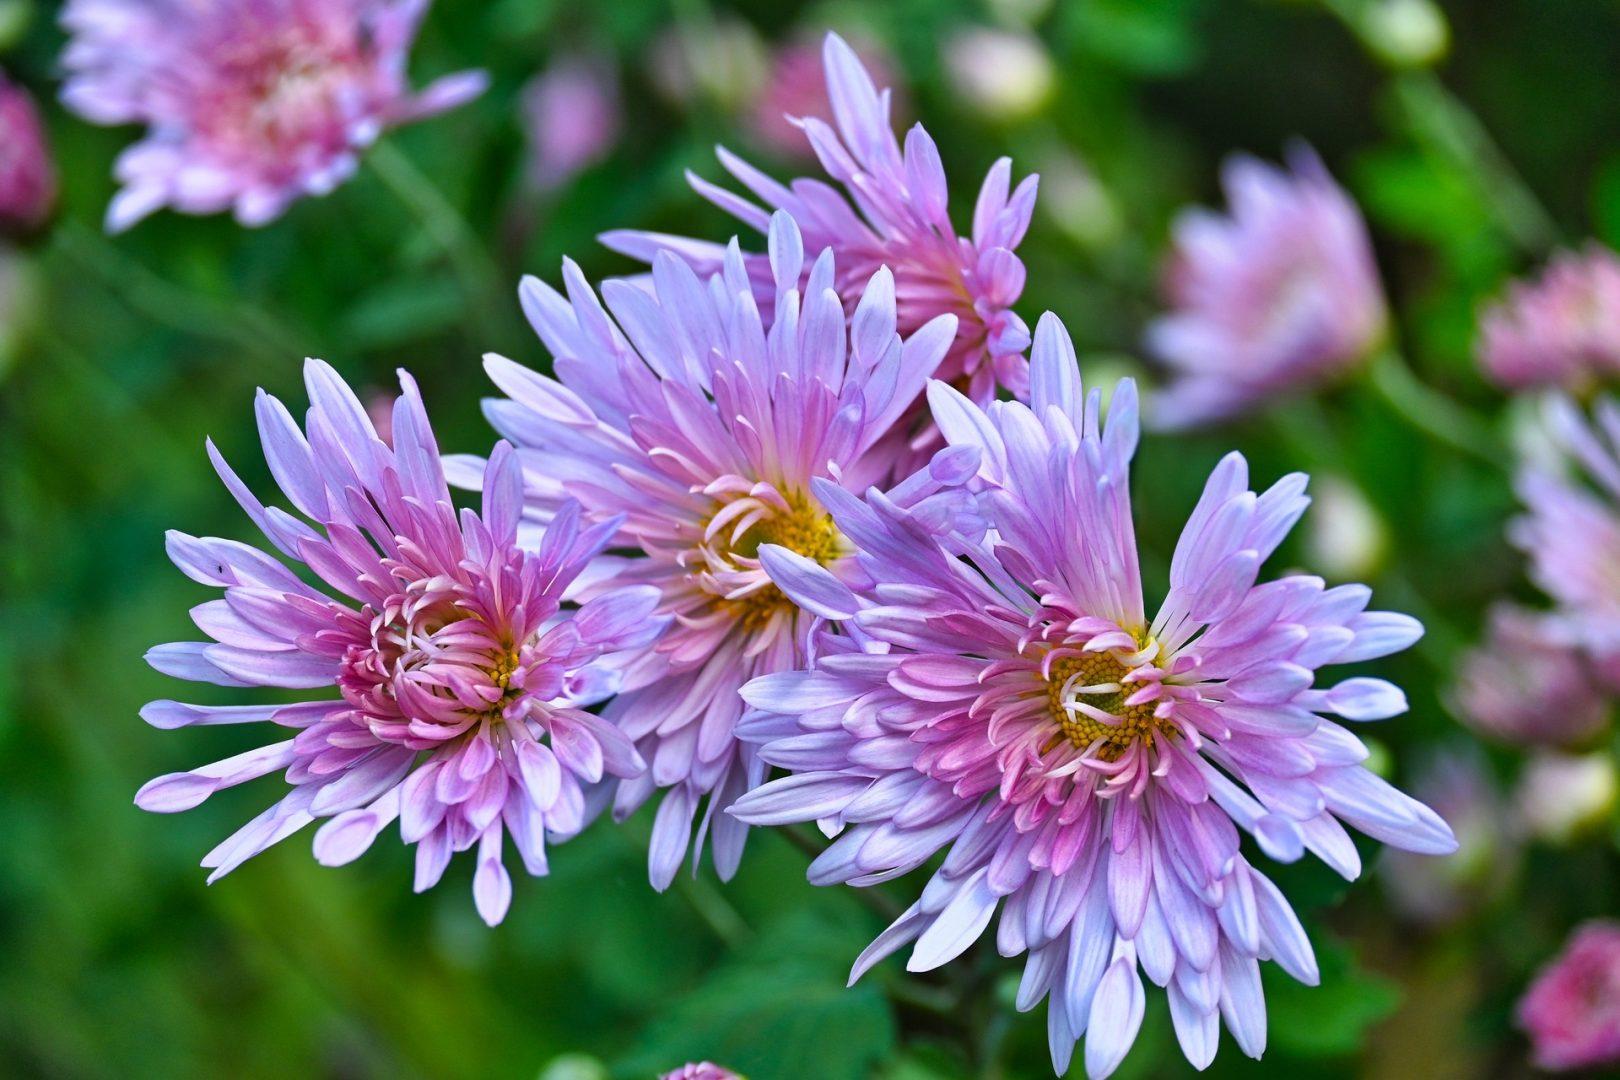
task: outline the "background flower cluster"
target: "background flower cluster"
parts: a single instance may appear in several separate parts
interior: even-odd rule
[[[219,791],[207,810],[168,821],[134,813],[178,808],[289,761],[300,776],[342,766],[361,752],[317,717],[287,709],[284,759],[263,738],[160,700],[177,691],[138,659],[145,643],[195,637],[186,615],[199,591],[163,562],[160,537],[177,524],[200,536],[244,537],[239,512],[203,466],[202,437],[253,492],[276,487],[334,538],[312,545],[307,525],[256,514],[271,542],[332,582],[351,470],[394,537],[405,536],[407,646],[436,657],[451,593],[492,613],[490,624],[536,627],[599,547],[656,542],[626,495],[583,501],[600,528],[536,489],[536,462],[622,453],[623,439],[537,435],[536,394],[510,362],[493,360],[490,420],[516,447],[449,462],[450,481],[485,490],[459,522],[426,512],[444,481],[423,456],[490,447],[480,354],[547,370],[602,341],[583,281],[653,270],[664,298],[722,266],[727,235],[772,254],[727,269],[779,312],[826,243],[846,242],[826,281],[851,309],[896,244],[915,255],[861,305],[895,304],[908,364],[938,369],[973,400],[1028,394],[1024,359],[1039,312],[1055,312],[1072,336],[1088,386],[1142,385],[1148,428],[1131,467],[1151,612],[1177,575],[1173,539],[1235,446],[1260,486],[1297,469],[1311,472],[1315,503],[1266,576],[1365,582],[1427,634],[1380,663],[1411,711],[1393,725],[1359,725],[1367,766],[1435,807],[1460,849],[1445,860],[1360,845],[1374,884],[1351,890],[1322,864],[1266,865],[1314,941],[1315,989],[1264,966],[1271,1044],[1263,1063],[1227,1051],[1211,1072],[1509,1076],[1620,1060],[1620,901],[1612,698],[1620,692],[1620,164],[1598,136],[1616,123],[1615,13],[1591,4],[1507,3],[1491,14],[1423,0],[603,5],[272,0],[251,8],[285,54],[238,48],[261,24],[203,4],[160,19],[153,2],[0,0],[0,521],[4,522],[4,664],[0,669],[0,1053],[22,1072],[205,1074],[239,1062],[248,1031],[254,1073],[643,1076],[708,1057],[755,1077],[1049,1076],[1045,1025],[1021,1017],[1018,971],[982,943],[944,969],[911,976],[891,962],[844,989],[849,961],[916,896],[911,885],[812,890],[804,858],[826,845],[813,829],[759,829],[741,863],[742,829],[701,815],[755,783],[762,721],[741,747],[652,722],[692,698],[660,670],[598,720],[591,664],[658,634],[650,588],[598,592],[534,654],[458,637],[495,685],[415,682],[444,727],[375,727],[359,783],[300,789],[267,818],[261,794]],[[183,534],[168,551],[188,576],[226,591],[192,614],[226,652],[155,651],[154,667],[236,686],[331,684],[363,697],[374,675],[301,643],[294,671],[243,612],[265,601],[255,562]],[[891,161],[869,128],[782,122],[782,113],[832,118],[853,91],[822,86],[822,36],[836,28],[892,96],[884,103],[906,147]],[[516,717],[531,695],[534,737],[503,773],[472,740],[393,792],[417,752],[462,735],[456,701],[484,693]],[[341,874],[281,845],[202,891],[194,861],[233,868],[303,818],[337,814],[315,842],[321,864],[353,860],[401,807],[421,885],[460,884],[413,897],[411,851],[387,842]],[[1161,994],[1130,1020],[1143,1026],[1118,1075],[1189,1071]],[[540,829],[567,836],[606,805],[588,794],[605,773],[620,827],[588,829],[547,867]],[[852,228],[822,192],[762,184],[771,175],[839,179],[872,225]],[[258,388],[303,400],[297,359],[309,368],[309,436]],[[884,449],[900,476],[942,445],[940,434]],[[750,554],[712,571],[743,591],[764,581]],[[502,841],[544,882],[513,882],[499,866]],[[313,616],[289,578],[277,626]],[[393,603],[358,567],[350,596]],[[531,559],[514,546],[545,519],[549,538]],[[701,611],[666,641],[705,641]],[[598,417],[627,415],[614,396],[584,399]],[[446,542],[478,572],[452,582]],[[947,353],[934,314],[965,328]],[[905,184],[916,206],[893,206],[880,193]]]

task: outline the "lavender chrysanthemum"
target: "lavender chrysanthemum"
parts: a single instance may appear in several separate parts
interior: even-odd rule
[[[1620,376],[1620,256],[1594,241],[1580,252],[1561,252],[1552,259],[1538,280],[1514,283],[1503,298],[1481,314],[1477,355],[1482,371],[1495,383],[1509,390],[1556,387],[1579,392]]]
[[[813,480],[858,490],[886,475],[890,458],[876,447],[939,365],[955,333],[955,316],[941,314],[904,341],[897,331],[895,280],[885,268],[874,273],[851,318],[845,317],[833,254],[824,250],[805,274],[801,235],[789,215],[778,212],[769,227],[775,317],[768,327],[755,303],[743,257],[733,242],[720,273],[706,281],[670,252],[655,256],[649,289],[621,280],[604,284],[605,311],[573,262],[563,265],[567,298],[535,279],[523,282],[523,308],[555,360],[555,381],[497,356],[488,359],[489,374],[510,399],[488,404],[491,423],[520,448],[530,515],[544,521],[566,496],[579,499],[592,521],[623,515],[612,546],[636,552],[602,575],[612,582],[652,584],[675,623],[656,648],[626,670],[623,690],[604,712],[628,733],[651,765],[644,776],[618,784],[615,813],[626,816],[661,788],[668,788],[656,816],[649,857],[651,879],[659,889],[668,885],[691,842],[693,819],[709,797],[697,838],[712,834],[715,865],[723,878],[735,872],[747,829],[716,811],[761,781],[765,765],[733,735],[743,705],[736,692],[749,678],[799,666],[810,619],[776,589],[759,564],[760,545],[780,545],[819,566],[842,568],[848,546],[812,489]],[[476,485],[476,470],[457,478]]]
[[[1091,1076],[1111,1073],[1133,1043],[1145,1006],[1139,970],[1168,990],[1172,1018],[1186,1056],[1200,1068],[1214,1056],[1221,1018],[1248,1055],[1264,1050],[1266,1021],[1257,962],[1270,958],[1302,982],[1318,979],[1310,944],[1283,895],[1239,850],[1245,830],[1271,858],[1292,862],[1309,849],[1348,879],[1361,865],[1344,823],[1408,851],[1449,853],[1456,843],[1439,817],[1362,767],[1368,750],[1330,715],[1361,722],[1403,712],[1405,695],[1385,680],[1360,676],[1317,690],[1316,668],[1382,657],[1411,645],[1422,628],[1406,615],[1365,610],[1370,590],[1298,575],[1256,585],[1258,570],[1306,507],[1304,476],[1292,475],[1256,496],[1241,455],[1231,454],[1215,469],[1174,553],[1167,599],[1151,621],[1145,613],[1126,479],[1138,429],[1133,385],[1120,383],[1104,429],[1098,392],[1084,396],[1068,334],[1048,315],[1035,332],[1030,405],[999,402],[985,410],[938,381],[930,385],[931,408],[951,446],[893,492],[858,497],[825,482],[813,488],[858,554],[842,580],[783,548],[761,547],[761,561],[780,589],[835,627],[815,635],[808,669],[766,676],[743,688],[751,710],[738,730],[767,762],[792,771],[738,801],[731,813],[755,825],[817,820],[839,834],[809,870],[813,883],[875,884],[946,854],[920,898],[856,960],[854,976],[913,940],[911,970],[945,965],[978,939],[1000,907],[996,946],[1006,956],[1029,952],[1017,1006],[1027,1010],[1046,997],[1053,1064],[1061,1074],[1080,1035]],[[964,484],[955,455],[977,452],[978,477]]]
[[[1602,674],[1579,647],[1567,641],[1562,619],[1503,603],[1490,611],[1485,642],[1466,653],[1459,665],[1452,710],[1476,732],[1513,745],[1571,746],[1588,743],[1608,724],[1609,702]]]
[[[1026,270],[1014,252],[1028,227],[1036,196],[1036,178],[1031,175],[1010,192],[1011,163],[1003,157],[990,169],[979,194],[970,238],[958,235],[947,213],[949,190],[937,147],[920,123],[909,130],[903,151],[890,125],[891,92],[877,89],[853,50],[838,35],[828,34],[822,53],[836,128],[817,118],[796,118],[828,175],[845,187],[848,197],[820,180],[801,178],[783,186],[721,147],[721,164],[766,207],[691,175],[689,180],[700,194],[747,225],[766,232],[772,209],[792,214],[810,251],[831,248],[839,264],[835,287],[851,313],[873,274],[882,265],[893,273],[899,331],[907,336],[944,313],[957,317],[957,335],[938,374],[986,404],[1000,386],[1022,395],[1027,387],[1027,327],[1011,308],[1023,291]],[[656,233],[622,230],[601,237],[609,247],[649,263],[659,251],[671,251],[705,274],[719,267],[726,249],[719,244]],[[936,439],[920,408],[906,412],[897,440],[894,477],[909,473],[915,458],[902,452],[908,440],[927,448]],[[749,255],[745,261],[758,303],[766,309],[776,293],[776,278],[766,255]]]
[[[146,124],[147,136],[120,155],[115,171],[122,188],[107,210],[107,227],[120,232],[165,205],[187,214],[211,214],[230,209],[241,224],[255,227],[276,218],[299,196],[328,194],[354,171],[360,154],[385,129],[460,105],[481,93],[486,81],[481,71],[450,75],[413,94],[406,81],[406,60],[427,0],[70,0],[61,19],[71,38],[62,60],[70,75],[61,95],[70,108],[95,124]]]
[[[1559,471],[1543,463],[1524,469],[1515,486],[1529,513],[1513,523],[1508,536],[1529,556],[1531,578],[1555,603],[1555,610],[1544,620],[1542,632],[1549,644],[1582,648],[1605,673],[1620,670],[1620,405],[1608,398],[1594,404],[1591,424],[1571,400],[1559,394],[1548,399],[1543,407],[1544,426],[1552,442],[1576,468]]]
[[[1228,161],[1222,173],[1230,211],[1226,218],[1200,208],[1184,212],[1175,225],[1175,252],[1166,277],[1166,292],[1173,310],[1150,326],[1146,345],[1177,377],[1153,403],[1149,418],[1160,427],[1181,428],[1228,418],[1284,394],[1321,383],[1373,353],[1385,335],[1387,313],[1370,242],[1361,214],[1311,150],[1300,146],[1290,156],[1290,172],[1241,155]]]
[[[137,805],[157,813],[191,809],[219,790],[283,769],[291,791],[204,857],[211,881],[317,819],[330,818],[314,837],[315,856],[326,866],[354,860],[397,817],[403,841],[416,845],[416,891],[435,885],[453,853],[478,845],[474,893],[479,912],[491,926],[503,919],[512,887],[501,860],[503,837],[509,834],[530,874],[547,873],[546,837],[567,838],[586,821],[585,788],[604,776],[633,777],[646,767],[627,737],[581,707],[612,693],[616,651],[643,649],[662,629],[655,590],[643,587],[605,593],[577,609],[563,609],[563,593],[618,529],[614,519],[583,527],[577,505],[561,507],[532,551],[515,543],[522,506],[522,473],[510,446],[500,443],[485,469],[483,512],[455,511],[418,389],[407,375],[393,409],[392,449],[379,438],[358,399],[328,365],[312,359],[305,370],[312,406],[302,431],[279,400],[261,393],[255,409],[268,465],[290,503],[315,525],[256,500],[210,443],[209,454],[225,485],[278,551],[307,566],[332,594],[306,584],[269,553],[234,541],[169,534],[168,553],[186,575],[225,594],[192,610],[195,623],[213,642],[162,644],[147,655],[154,668],[175,677],[226,686],[338,690],[340,697],[290,704],[207,706],[155,700],[141,714],[159,729],[268,721],[291,731],[291,738],[196,769],[158,777],[139,790]]]

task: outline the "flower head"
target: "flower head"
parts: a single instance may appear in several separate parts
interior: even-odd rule
[[[1620,375],[1620,256],[1594,241],[1581,251],[1556,254],[1538,280],[1514,282],[1503,297],[1482,314],[1476,352],[1480,366],[1489,379],[1509,390],[1557,386],[1579,392]]]
[[[57,189],[56,171],[35,103],[25,89],[10,82],[0,72],[0,235],[32,232],[44,223],[54,207]]]
[[[1404,694],[1382,679],[1360,677],[1315,689],[1317,667],[1375,659],[1408,646],[1422,631],[1409,616],[1365,610],[1370,590],[1297,575],[1256,585],[1259,568],[1306,507],[1304,476],[1290,475],[1259,496],[1249,489],[1243,457],[1231,454],[1214,471],[1173,555],[1168,596],[1156,616],[1146,615],[1126,483],[1137,432],[1133,386],[1121,382],[1103,426],[1098,392],[1084,395],[1067,332],[1047,315],[1034,335],[1031,402],[980,407],[942,383],[930,384],[931,406],[949,444],[932,469],[864,500],[824,483],[813,488],[858,553],[843,581],[791,553],[762,546],[761,559],[777,587],[836,627],[813,637],[813,664],[753,681],[742,692],[751,709],[739,730],[768,762],[792,771],[738,801],[731,813],[757,825],[817,819],[840,834],[810,868],[812,882],[866,885],[905,873],[946,852],[920,898],[856,960],[854,975],[913,940],[908,968],[922,972],[952,960],[980,936],[1000,907],[996,945],[1005,956],[1029,952],[1017,1005],[1028,1010],[1046,996],[1052,1059],[1061,1074],[1080,1035],[1091,1075],[1111,1073],[1133,1042],[1145,1008],[1139,969],[1168,991],[1175,1028],[1188,1058],[1201,1067],[1214,1055],[1221,1017],[1246,1053],[1258,1056],[1266,1040],[1258,961],[1268,957],[1306,983],[1318,978],[1309,942],[1281,893],[1239,850],[1245,830],[1270,857],[1290,862],[1309,849],[1348,878],[1361,866],[1343,822],[1407,850],[1448,853],[1456,843],[1438,816],[1363,768],[1364,745],[1329,715],[1360,722],[1403,712]],[[948,455],[976,453],[980,469],[968,483]]]
[[[610,694],[617,679],[613,652],[643,648],[661,630],[656,591],[640,587],[606,593],[575,610],[563,608],[564,592],[615,532],[617,520],[584,526],[576,505],[562,507],[531,551],[516,545],[523,480],[511,447],[499,444],[485,469],[483,511],[456,513],[417,388],[407,375],[393,409],[393,447],[379,440],[359,400],[328,365],[312,359],[305,370],[312,407],[302,430],[279,400],[261,393],[255,407],[267,463],[290,503],[312,523],[257,501],[210,443],[209,454],[225,485],[277,550],[307,567],[330,591],[311,587],[265,551],[233,541],[170,533],[168,554],[190,578],[225,591],[191,613],[210,641],[160,645],[147,655],[154,668],[175,677],[226,686],[337,690],[338,696],[292,704],[207,706],[155,700],[141,715],[158,728],[267,721],[291,731],[291,738],[193,770],[159,777],[140,789],[136,804],[157,813],[191,809],[219,790],[280,770],[293,790],[208,854],[211,881],[318,818],[330,818],[314,837],[315,857],[330,866],[354,860],[397,817],[403,841],[416,844],[416,889],[436,884],[453,852],[479,846],[474,892],[479,912],[492,926],[504,916],[512,889],[500,855],[508,834],[530,874],[546,873],[545,839],[572,836],[587,820],[584,788],[604,776],[636,776],[645,766],[626,736],[580,707]]]
[[[159,0],[70,0],[61,19],[71,38],[63,59],[69,74],[62,100],[82,117],[99,124],[146,124],[147,136],[121,154],[115,169],[122,188],[107,210],[107,228],[119,232],[167,204],[182,213],[209,214],[231,209],[242,225],[258,226],[276,218],[299,196],[327,194],[352,174],[360,155],[386,128],[452,108],[480,94],[486,82],[482,72],[466,72],[440,79],[419,93],[410,92],[404,67],[427,0],[209,0],[180,4]]]
[[[659,1080],[745,1080],[739,1074],[707,1061],[690,1063],[661,1075]]]
[[[1230,212],[1225,218],[1201,209],[1185,211],[1175,224],[1175,252],[1166,277],[1166,293],[1173,310],[1149,327],[1147,347],[1176,374],[1176,382],[1156,400],[1151,418],[1162,427],[1181,427],[1220,420],[1255,407],[1280,394],[1318,384],[1372,354],[1385,334],[1387,313],[1370,242],[1360,212],[1311,150],[1301,146],[1291,153],[1288,171],[1240,155],[1228,161],[1222,173]]]
[[[530,516],[544,521],[566,496],[579,499],[591,521],[623,517],[612,546],[634,552],[603,578],[654,586],[674,624],[658,645],[626,672],[623,690],[605,711],[635,742],[651,765],[647,775],[618,784],[615,810],[624,816],[665,787],[650,846],[650,877],[660,889],[669,883],[690,843],[694,817],[709,796],[698,839],[709,833],[719,874],[729,878],[741,856],[746,829],[717,811],[760,782],[765,765],[732,731],[743,707],[736,690],[755,675],[798,667],[811,618],[777,589],[760,564],[760,548],[775,544],[816,565],[842,572],[848,547],[812,483],[859,491],[887,469],[888,455],[874,450],[941,362],[955,332],[955,317],[941,315],[904,340],[896,330],[896,282],[886,269],[875,272],[849,320],[837,292],[834,256],[825,250],[805,274],[802,238],[789,215],[777,213],[769,226],[775,319],[767,327],[753,299],[747,266],[734,243],[719,274],[706,281],[669,252],[655,256],[649,291],[629,281],[609,281],[602,289],[605,311],[573,262],[563,265],[567,297],[530,278],[521,291],[525,311],[555,359],[555,381],[495,356],[488,361],[490,376],[511,397],[486,409],[494,426],[520,447]]]
[[[1518,1006],[1518,1023],[1531,1037],[1535,1064],[1550,1071],[1620,1064],[1620,923],[1599,919],[1576,929],[1562,952],[1542,970]]]
[[[1506,603],[1491,610],[1486,641],[1463,657],[1455,690],[1454,712],[1478,732],[1512,744],[1568,746],[1588,742],[1606,726],[1609,710],[1608,699],[1589,660],[1566,640],[1557,620]]]
[[[846,188],[848,199],[821,181],[803,178],[783,186],[722,148],[718,153],[725,168],[767,207],[792,214],[809,251],[833,250],[839,267],[834,286],[850,313],[880,266],[892,272],[899,330],[907,336],[944,313],[957,317],[957,334],[938,376],[965,388],[976,401],[989,402],[1000,385],[1021,394],[1027,386],[1027,328],[1011,309],[1023,290],[1025,267],[1013,252],[1028,227],[1036,196],[1036,179],[1030,176],[1009,194],[1011,164],[1005,157],[992,167],[979,194],[970,238],[958,235],[947,213],[949,191],[937,147],[920,124],[910,129],[903,150],[890,125],[891,93],[877,89],[854,52],[839,36],[829,33],[822,51],[835,126],[813,117],[797,120],[827,173]],[[705,274],[719,267],[726,248],[717,244],[656,233],[617,230],[601,237],[613,249],[650,263],[658,251],[671,251]],[[771,210],[694,176],[689,180],[701,195],[755,229],[766,231]],[[893,476],[908,475],[916,458],[900,453],[908,441],[931,447],[934,439],[918,407],[901,416]],[[759,305],[768,306],[778,287],[767,255],[750,255],[744,261]]]
[[[575,57],[562,58],[530,82],[523,95],[524,120],[530,141],[530,180],[543,192],[565,185],[572,178],[607,155],[619,137],[620,123],[619,89],[612,71],[599,61]]]

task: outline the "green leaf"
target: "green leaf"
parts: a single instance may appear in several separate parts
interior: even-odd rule
[[[757,1080],[788,1080],[812,1076],[822,1080],[865,1080],[893,1047],[897,1033],[887,999],[873,982],[844,987],[849,961],[856,954],[850,931],[821,917],[797,914],[767,929],[760,938],[717,969],[697,988],[675,999],[649,1024],[624,1058],[615,1063],[614,1076],[645,1077],[690,1061],[709,1059]]]
[[[1368,1028],[1394,1011],[1401,1000],[1398,988],[1391,982],[1358,966],[1351,951],[1341,943],[1320,937],[1314,942],[1322,978],[1318,988],[1298,984],[1273,964],[1263,965],[1263,978],[1268,1006],[1270,1044],[1282,1053],[1302,1057],[1329,1057],[1353,1053],[1361,1047]]]

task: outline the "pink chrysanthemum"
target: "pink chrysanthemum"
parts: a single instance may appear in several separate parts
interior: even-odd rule
[[[1489,379],[1510,390],[1545,387],[1582,391],[1620,375],[1620,256],[1594,241],[1580,252],[1562,252],[1555,256],[1537,280],[1512,284],[1504,297],[1482,314],[1476,352],[1480,366]]]
[[[749,126],[756,139],[767,149],[791,159],[814,158],[814,151],[801,130],[800,118],[812,117],[825,121],[833,116],[823,64],[823,47],[813,39],[789,42],[777,48],[771,57],[769,73],[759,98],[749,111]],[[872,41],[856,38],[852,47],[874,83],[890,88],[891,95],[898,96],[895,66],[885,50]],[[902,103],[892,102],[893,110],[903,116],[907,111]]]
[[[1150,326],[1146,345],[1178,378],[1152,404],[1150,419],[1160,427],[1179,428],[1225,419],[1286,393],[1319,384],[1369,356],[1379,346],[1387,327],[1387,311],[1369,238],[1360,212],[1310,149],[1301,146],[1290,154],[1290,172],[1241,155],[1228,161],[1222,173],[1230,212],[1225,218],[1200,208],[1184,212],[1175,224],[1175,251],[1166,276],[1166,293],[1173,310]]]
[[[523,115],[529,143],[529,177],[540,191],[552,191],[566,184],[582,171],[608,155],[620,135],[621,115],[617,77],[607,62],[593,58],[565,57],[557,61],[530,82],[523,94]]]
[[[1382,679],[1358,677],[1316,690],[1316,668],[1377,658],[1411,645],[1422,628],[1406,615],[1365,611],[1370,590],[1297,575],[1257,585],[1258,570],[1306,507],[1304,476],[1290,475],[1260,496],[1249,490],[1243,457],[1229,454],[1212,474],[1171,560],[1169,594],[1156,617],[1146,616],[1126,479],[1137,434],[1134,388],[1121,382],[1104,429],[1097,391],[1085,397],[1067,332],[1049,315],[1035,332],[1030,405],[999,401],[985,410],[938,381],[929,386],[930,405],[954,454],[977,452],[978,478],[965,484],[947,456],[890,493],[858,497],[824,482],[814,488],[858,553],[842,580],[787,550],[763,545],[760,559],[779,589],[836,628],[814,636],[812,665],[750,682],[741,736],[761,744],[760,757],[793,773],[739,799],[730,813],[756,825],[816,820],[839,835],[809,869],[812,882],[871,885],[945,856],[919,899],[859,957],[854,976],[913,940],[910,970],[931,970],[962,954],[1001,911],[996,946],[1006,956],[1029,952],[1017,1006],[1027,1010],[1047,996],[1050,1049],[1060,1074],[1082,1034],[1088,1073],[1103,1077],[1124,1059],[1144,1014],[1141,972],[1168,990],[1173,1025],[1189,1060],[1201,1068],[1214,1056],[1221,1019],[1248,1055],[1264,1050],[1266,1018],[1257,962],[1271,958],[1300,981],[1317,981],[1311,947],[1282,894],[1239,850],[1244,830],[1273,858],[1292,862],[1309,849],[1347,878],[1360,872],[1358,851],[1341,822],[1404,849],[1444,854],[1456,845],[1444,821],[1361,766],[1368,750],[1331,716],[1378,721],[1405,710],[1404,694]]]
[[[1540,973],[1518,1007],[1518,1022],[1531,1038],[1534,1062],[1543,1069],[1562,1070],[1620,1064],[1620,923],[1606,920],[1587,923],[1572,935],[1563,952]]]
[[[24,88],[10,83],[0,71],[0,235],[28,233],[42,225],[54,207],[57,189],[56,171],[34,101]]]
[[[622,818],[665,787],[650,843],[650,878],[659,889],[669,884],[691,842],[693,820],[708,797],[697,840],[712,832],[714,862],[722,878],[732,875],[742,854],[746,828],[717,811],[761,781],[765,765],[733,735],[743,705],[736,691],[751,677],[798,666],[810,620],[772,585],[756,555],[761,544],[780,544],[819,565],[841,567],[848,547],[811,488],[817,479],[859,490],[885,474],[890,458],[877,447],[941,362],[955,332],[955,317],[942,314],[904,341],[897,331],[895,281],[886,269],[874,273],[851,319],[845,319],[832,252],[824,251],[805,274],[801,236],[789,215],[778,212],[768,227],[776,319],[768,327],[756,306],[743,257],[733,243],[720,274],[706,281],[669,252],[656,255],[649,287],[613,280],[602,288],[611,320],[572,261],[563,265],[567,298],[535,279],[524,281],[523,308],[555,359],[556,381],[494,356],[486,367],[510,400],[489,403],[492,424],[521,448],[530,516],[544,521],[564,497],[578,498],[592,520],[624,517],[612,546],[635,551],[606,579],[654,585],[675,624],[656,647],[625,673],[624,689],[605,711],[634,740],[651,767],[644,776],[619,783],[614,808]],[[476,485],[478,472],[468,468],[457,481]]]
[[[823,51],[827,88],[837,129],[816,118],[797,119],[827,173],[846,188],[848,199],[823,181],[801,178],[783,186],[721,147],[721,164],[766,207],[691,175],[688,179],[700,194],[750,227],[765,232],[773,208],[792,214],[810,251],[833,250],[839,265],[835,288],[851,313],[880,265],[893,273],[899,331],[906,336],[942,314],[955,315],[959,330],[939,374],[985,404],[1000,386],[1022,395],[1027,387],[1027,327],[1011,308],[1023,291],[1026,270],[1014,252],[1028,228],[1036,197],[1036,177],[1030,176],[1009,194],[1011,163],[1004,157],[993,166],[980,189],[970,238],[958,235],[947,213],[949,190],[936,145],[920,124],[909,130],[903,151],[890,126],[891,91],[878,91],[853,50],[836,34],[828,34]],[[611,248],[650,263],[658,251],[671,251],[705,274],[719,267],[726,248],[719,244],[656,233],[622,230],[605,233],[601,239]],[[907,439],[920,448],[934,445],[936,436],[918,404],[897,434],[893,476],[907,475],[918,458],[902,452]],[[758,304],[766,308],[776,292],[769,258],[753,254],[745,260]]]
[[[136,804],[157,813],[191,809],[216,791],[282,769],[293,790],[206,856],[211,881],[318,818],[331,818],[314,837],[315,857],[328,866],[354,860],[397,817],[403,841],[416,844],[416,890],[436,884],[453,852],[479,846],[474,893],[480,915],[492,925],[504,918],[512,888],[500,858],[504,835],[510,835],[529,873],[546,873],[545,839],[570,837],[587,820],[584,787],[608,776],[633,777],[646,767],[628,739],[610,724],[580,708],[611,694],[617,679],[612,651],[640,649],[661,631],[656,591],[643,587],[606,592],[577,610],[563,608],[564,592],[616,531],[616,519],[582,529],[577,505],[560,509],[532,551],[517,547],[523,476],[510,446],[500,443],[485,469],[483,512],[455,511],[417,388],[407,375],[393,410],[393,447],[379,439],[361,403],[330,367],[312,359],[305,370],[312,407],[302,431],[279,401],[261,393],[255,408],[268,465],[291,504],[317,526],[256,500],[210,443],[209,454],[228,489],[280,553],[307,565],[340,599],[309,586],[266,552],[234,541],[169,534],[169,556],[193,580],[224,589],[224,597],[195,607],[192,618],[213,642],[162,644],[147,655],[154,668],[175,677],[220,685],[339,690],[339,698],[288,704],[205,706],[156,700],[141,715],[157,728],[267,721],[293,731],[294,737],[193,770],[159,777],[140,789]]]
[[[413,94],[406,81],[406,60],[427,0],[70,0],[61,19],[71,38],[62,60],[70,75],[61,95],[68,106],[95,124],[146,124],[148,134],[119,157],[115,173],[123,186],[107,210],[107,228],[119,232],[167,204],[182,213],[209,214],[231,209],[241,224],[254,227],[275,219],[299,196],[328,194],[354,171],[360,154],[384,129],[452,108],[482,93],[486,80],[480,71],[448,76]]]
[[[1560,619],[1502,603],[1490,612],[1486,641],[1466,654],[1460,663],[1452,710],[1475,731],[1516,746],[1533,745],[1570,746],[1590,742],[1607,724],[1610,703],[1599,673],[1579,648],[1569,642]]]
[[[746,1080],[739,1074],[707,1061],[690,1063],[661,1075],[659,1080]]]

